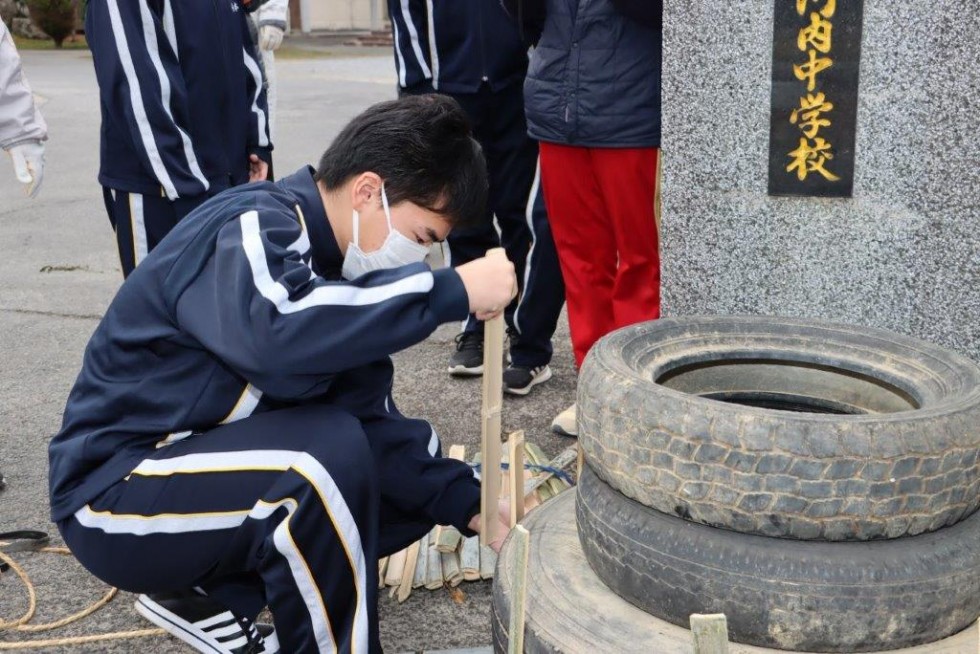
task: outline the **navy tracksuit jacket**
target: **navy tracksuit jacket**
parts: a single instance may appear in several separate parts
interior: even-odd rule
[[[482,256],[492,247],[503,246],[517,270],[520,294],[505,312],[511,338],[510,354],[514,365],[531,368],[549,363],[552,353],[551,341],[564,300],[564,287],[545,208],[537,168],[537,143],[527,137],[522,86],[528,67],[527,45],[523,44],[517,29],[497,0],[387,0],[395,38],[395,61],[401,93],[445,93],[457,100],[468,115],[487,159],[490,187],[486,219],[479,228],[454,230],[447,239],[450,263],[455,267]],[[482,331],[482,325],[471,314],[463,327],[468,332]],[[493,224],[495,217],[500,229],[499,237]]]
[[[340,281],[341,255],[309,168],[277,182],[251,184],[226,191],[190,213],[125,281],[86,348],[82,369],[67,401],[62,428],[49,445],[51,513],[77,558],[100,578],[135,592],[201,585],[249,618],[269,602],[286,651],[317,651],[370,641],[376,652],[375,602],[377,559],[418,539],[436,522],[464,529],[479,509],[479,479],[465,463],[441,457],[440,443],[429,423],[401,416],[392,399],[392,364],[388,355],[422,341],[442,323],[465,317],[469,304],[461,280],[451,268],[432,272],[423,263],[371,273],[352,281]],[[318,602],[328,607],[329,624],[306,610]],[[119,556],[133,547],[144,553],[141,557]],[[313,581],[296,571],[306,566]]]
[[[99,183],[104,187],[107,211],[116,233],[124,271],[127,275],[185,214],[221,190],[247,182],[249,154],[271,161],[268,112],[261,61],[253,42],[241,0],[88,0],[85,16],[86,35],[92,54],[99,87],[102,117]]]

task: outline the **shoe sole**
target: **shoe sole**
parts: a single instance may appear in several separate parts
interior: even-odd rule
[[[476,367],[467,367],[461,365],[457,366],[449,366],[448,371],[451,376],[464,377],[482,376],[483,372],[483,365]]]
[[[519,388],[510,388],[506,386],[504,388],[504,392],[514,395],[525,396],[529,394],[533,386],[547,381],[551,379],[553,374],[549,366],[545,371],[536,377],[533,377],[529,384],[527,386]]]
[[[551,431],[556,434],[567,437],[578,438],[578,432],[570,432],[565,430],[560,426],[552,423]]]
[[[200,634],[200,630],[178,616],[154,602],[150,604],[148,599],[141,595],[136,601],[135,605],[136,611],[152,623],[162,628],[171,635],[181,640],[199,651],[209,654],[225,654],[227,650],[218,647]]]

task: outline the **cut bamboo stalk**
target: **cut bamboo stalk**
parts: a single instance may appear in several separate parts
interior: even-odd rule
[[[482,442],[481,456],[482,464],[480,544],[487,545],[496,538],[499,521],[498,510],[500,491],[501,427],[501,413],[503,401],[502,362],[504,333],[503,313],[484,323],[484,353],[481,438]],[[495,248],[487,252],[488,257],[507,257],[502,248]]]
[[[438,526],[436,534],[436,547],[439,552],[453,552],[457,549],[462,538],[461,534],[454,526]],[[465,461],[465,447],[461,445],[452,445],[449,451],[449,458],[455,459],[461,461]]]
[[[399,603],[404,602],[410,595],[412,590],[420,547],[420,543],[417,540],[408,547],[401,580],[398,590],[397,599]]]
[[[460,567],[465,581],[475,581],[480,579],[480,548],[478,536],[464,539],[460,552]]]
[[[480,578],[484,580],[492,579],[494,575],[497,558],[496,554],[489,546],[481,545],[480,548]]]
[[[514,548],[514,563],[512,572],[511,587],[510,619],[509,624],[508,654],[524,654],[524,637],[526,594],[526,582],[529,540],[529,533],[523,525],[516,525],[513,530],[510,539],[509,547]]]
[[[431,590],[437,589],[443,587],[443,574],[441,560],[441,556],[435,546],[435,528],[429,533],[428,546],[426,549],[427,559],[427,568],[425,588]]]
[[[507,442],[509,469],[509,491],[510,501],[509,522],[511,529],[524,517],[525,507],[523,488],[524,480],[524,431],[520,430],[511,434]]]
[[[444,581],[452,587],[458,586],[463,580],[463,575],[460,568],[460,562],[458,554],[455,551],[450,553],[440,553]]]
[[[413,588],[417,589],[425,585],[427,572],[429,537],[427,535],[419,541],[419,552],[413,580]]]
[[[385,577],[389,561],[389,557],[385,557],[380,559],[378,563],[378,589],[384,588],[385,584]]]
[[[728,642],[727,620],[725,614],[691,614],[690,619],[690,625],[693,637],[694,647],[694,654],[728,654]]]
[[[406,550],[402,550],[394,554],[390,555],[388,566],[385,578],[385,584],[388,586],[399,586],[401,582],[407,554]]]

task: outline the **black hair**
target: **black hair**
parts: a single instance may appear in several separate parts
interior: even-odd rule
[[[382,178],[390,205],[409,201],[445,217],[456,227],[471,226],[485,220],[488,186],[486,166],[481,147],[473,137],[469,119],[456,101],[448,96],[431,94],[404,96],[396,100],[375,104],[356,117],[344,127],[321,158],[315,177],[329,191],[336,190],[353,178],[365,172],[374,172]]]

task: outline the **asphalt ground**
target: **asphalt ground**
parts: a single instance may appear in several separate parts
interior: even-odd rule
[[[44,186],[38,200],[26,200],[5,157],[0,157],[0,469],[10,485],[0,495],[0,532],[15,529],[50,530],[55,545],[61,543],[48,517],[46,445],[59,427],[64,403],[79,367],[84,346],[122,280],[113,238],[97,181],[99,113],[97,89],[90,57],[86,52],[24,52],[24,66],[50,128]],[[343,123],[370,104],[396,96],[391,52],[381,48],[375,53],[333,51],[332,56],[279,62],[279,132],[275,156],[276,171],[283,175],[306,163],[314,163]],[[472,454],[479,450],[481,380],[454,380],[445,371],[456,326],[446,325],[421,344],[396,355],[396,400],[404,414],[430,419],[446,446],[459,442]],[[382,640],[387,652],[488,645],[490,583],[462,584],[463,598],[454,598],[446,591],[417,591],[401,606],[384,594],[379,600]],[[549,433],[550,419],[574,400],[575,371],[564,317],[555,338],[554,378],[525,398],[507,398],[503,415],[504,431],[525,429],[527,437],[553,456],[570,442]],[[50,554],[18,554],[39,592],[36,623],[54,620],[85,607],[103,594],[104,586],[69,557]],[[25,638],[55,638],[139,629],[150,626],[132,609],[133,596],[123,593],[102,611],[73,625],[41,634],[0,633],[0,644]],[[178,640],[162,637],[32,651],[127,652],[139,650],[164,653],[190,651]],[[0,621],[20,617],[27,605],[27,595],[13,574],[0,574]]]

